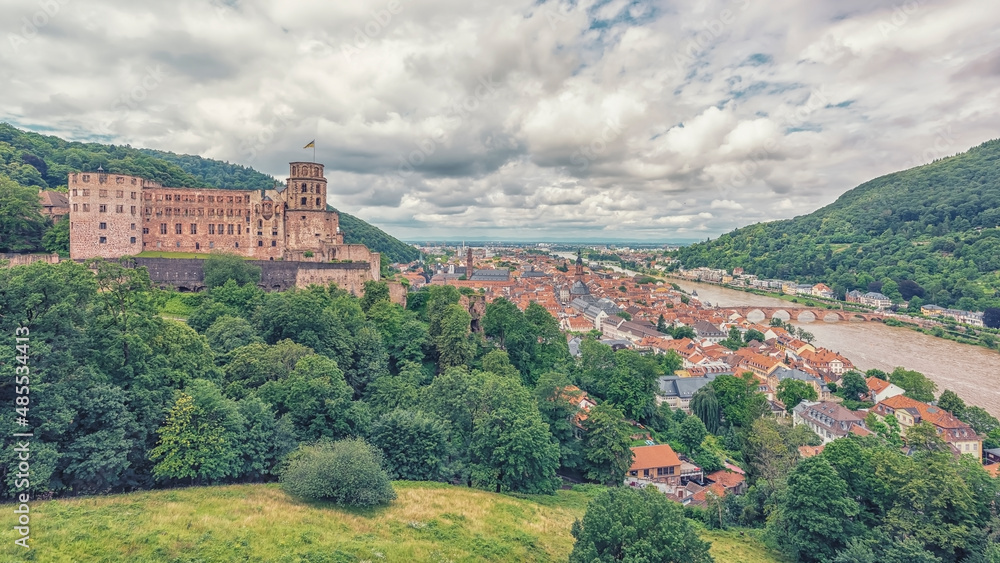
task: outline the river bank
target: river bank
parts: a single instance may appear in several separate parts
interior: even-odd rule
[[[816,344],[841,353],[850,359],[860,370],[879,369],[888,372],[898,366],[922,372],[938,385],[938,394],[947,388],[956,392],[968,403],[982,407],[995,416],[1000,415],[1000,353],[981,347],[967,345],[921,333],[905,327],[893,327],[877,322],[816,322],[794,322],[815,335]],[[789,307],[785,300],[682,279],[671,279],[687,292],[697,291],[699,300],[723,307],[734,306]]]

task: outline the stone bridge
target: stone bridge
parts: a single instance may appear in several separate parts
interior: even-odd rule
[[[803,322],[823,321],[827,322],[850,321],[854,322],[869,321],[884,322],[885,317],[883,314],[866,312],[865,313],[834,309],[798,307],[767,307],[744,306],[740,307],[720,307],[719,310],[737,313],[747,319],[754,322],[766,321],[776,318],[786,321],[791,320]]]

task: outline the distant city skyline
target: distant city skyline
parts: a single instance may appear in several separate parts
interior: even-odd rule
[[[7,2],[0,28],[0,76],[7,86],[0,122],[72,140],[127,144],[236,162],[285,179],[287,161],[313,159],[313,149],[301,148],[315,138],[316,161],[326,164],[330,203],[405,240],[468,238],[531,241],[694,241],[717,236],[741,225],[807,214],[868,179],[958,153],[998,136],[1000,116],[1000,14],[988,0],[803,2],[584,0],[578,2],[403,0],[319,4],[301,1],[224,0],[173,2]]]

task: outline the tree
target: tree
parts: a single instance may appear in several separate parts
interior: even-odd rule
[[[785,404],[786,410],[789,414],[801,401],[816,401],[818,397],[816,390],[810,385],[803,381],[789,378],[780,382],[777,390],[776,397]]]
[[[694,393],[689,404],[693,414],[702,420],[707,430],[713,434],[718,432],[720,424],[720,409],[718,400],[715,394],[714,388],[710,385],[706,385]]]
[[[606,396],[608,400],[619,406],[628,417],[634,419],[639,418],[648,406],[653,403],[656,382],[660,373],[655,359],[641,354],[633,350],[624,349],[614,353],[615,366],[611,373],[608,381]]]
[[[577,405],[582,393],[579,389],[572,385],[567,375],[559,372],[548,372],[540,377],[534,392],[539,411],[543,420],[549,427],[550,431],[560,446],[560,466],[566,468],[576,468],[580,462],[580,441],[576,436],[575,416],[579,410]]]
[[[214,352],[219,355],[224,355],[238,348],[254,343],[262,342],[261,338],[257,335],[249,321],[243,318],[225,315],[217,319],[205,332],[205,337]]]
[[[213,253],[205,259],[203,264],[204,282],[207,287],[214,288],[223,285],[228,280],[232,280],[240,286],[250,283],[257,284],[260,280],[261,268],[234,254],[220,253]]]
[[[942,409],[951,413],[957,418],[962,419],[965,413],[966,405],[965,403],[957,394],[950,390],[945,390],[938,399],[937,406]]]
[[[389,503],[396,498],[388,475],[384,468],[383,456],[379,450],[360,439],[350,439],[301,447],[290,455],[287,466],[280,477],[282,487],[288,494],[309,500],[331,501],[339,505],[370,507]]]
[[[695,339],[696,335],[693,328],[689,326],[679,326],[674,328],[671,332],[671,336],[675,339]]]
[[[656,326],[656,330],[662,334],[668,334],[668,327],[666,323],[664,315],[660,313]]]
[[[743,449],[744,457],[748,465],[748,476],[752,482],[765,481],[772,490],[776,488],[780,480],[784,478],[793,466],[795,456],[786,445],[779,432],[777,424],[773,419],[757,418],[750,426],[745,438],[746,443]]]
[[[449,438],[449,431],[447,423],[438,417],[418,411],[404,410],[395,410],[384,415],[373,425],[370,438],[372,445],[377,447],[384,453],[387,469],[391,478],[418,481],[436,481],[443,477],[445,465],[448,458]]]
[[[517,492],[539,494],[553,494],[560,481],[556,475],[559,462],[559,448],[542,419],[536,405],[519,381],[488,374],[483,390],[486,400],[471,438],[469,453],[471,479],[474,485],[499,492]]]
[[[695,416],[687,416],[680,425],[678,436],[680,442],[689,454],[693,454],[699,449],[703,441],[708,434],[706,427],[699,417]]]
[[[995,329],[1000,328],[1000,308],[996,307],[988,307],[984,309],[983,322],[986,327]]]
[[[593,338],[589,337],[583,340],[580,345],[580,364],[581,372],[579,381],[582,388],[600,398],[604,398],[607,394],[609,374],[615,369],[615,352],[611,347],[600,342]]]
[[[366,313],[377,303],[381,301],[391,302],[388,284],[384,282],[369,280],[364,282],[363,289],[363,296],[360,302],[360,306]]]
[[[744,335],[744,341],[748,343],[755,340],[762,343],[765,341],[766,337],[763,333],[755,329],[749,329]]]
[[[715,561],[709,553],[709,544],[700,539],[691,523],[684,518],[683,508],[654,489],[636,490],[627,486],[604,490],[591,501],[583,518],[574,522],[571,532],[575,539],[574,547],[569,559],[571,563],[582,563],[626,561],[709,563]]]
[[[41,207],[37,188],[21,186],[3,174],[0,174],[0,252],[30,252],[39,248],[46,221],[40,212]]]
[[[788,486],[779,505],[779,511],[769,523],[770,530],[776,540],[800,561],[827,561],[832,559],[838,550],[843,549],[855,532],[853,520],[860,510],[856,501],[849,497],[846,483],[822,455],[801,460],[788,478]]]
[[[721,375],[710,383],[716,395],[720,409],[726,422],[730,425],[740,428],[747,428],[758,418],[764,415],[768,410],[767,398],[758,391],[758,384],[752,373],[746,372],[741,376]]]
[[[865,378],[860,372],[850,370],[843,375],[841,383],[838,389],[837,394],[845,399],[855,401],[860,400],[871,392]]]
[[[906,396],[918,401],[925,402],[932,402],[937,386],[929,379],[921,373],[913,370],[907,370],[902,367],[896,367],[893,372],[889,375],[889,381],[904,389]]]
[[[470,333],[471,315],[460,305],[448,305],[440,320],[440,333],[436,340],[440,366],[442,370],[452,367],[466,365],[472,361],[475,353],[475,346]]]
[[[586,478],[608,485],[619,485],[624,482],[625,475],[632,464],[633,454],[631,450],[631,427],[625,422],[621,410],[610,404],[604,403],[591,408],[582,424],[584,432],[583,437],[583,454]]]
[[[42,245],[47,252],[59,254],[63,258],[69,258],[69,244],[70,240],[69,233],[69,216],[65,215],[58,220],[44,232],[42,239]]]
[[[212,482],[237,475],[239,467],[239,445],[236,440],[244,422],[234,402],[224,398],[213,384],[204,380],[194,380],[189,388],[189,392],[180,393],[163,426],[158,431],[160,438],[158,445],[150,453],[150,459],[157,462],[152,471],[159,480],[175,480],[199,483]]]

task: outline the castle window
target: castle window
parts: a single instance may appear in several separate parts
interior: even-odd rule
[[[233,210],[234,209],[230,208],[226,210],[227,212],[227,216],[232,217],[233,215]]]
[[[172,214],[172,208],[165,208],[165,213],[167,216],[171,216]]]
[[[243,197],[239,196],[235,198],[235,203],[242,203],[242,198]]]
[[[90,190],[88,189],[83,189],[83,196],[90,196]],[[86,175],[85,178],[87,178]]]
[[[72,192],[72,196],[76,196],[78,195],[78,191],[77,189],[73,189]]]
[[[258,228],[262,228],[262,220],[258,220],[257,223]]]
[[[174,197],[170,194],[166,194],[165,197],[166,201],[172,201],[172,197]]]
[[[258,247],[262,247],[263,246],[263,242],[262,240],[258,240]]]
[[[175,201],[181,201],[181,195],[179,194],[175,194]]]
[[[120,177],[116,177],[116,183],[124,183],[124,178],[119,176]]]
[[[271,246],[274,247],[276,246],[276,241],[272,240],[271,242]]]
[[[209,224],[208,229],[209,229],[208,234],[213,235],[215,234],[215,225],[213,224]]]
[[[203,208],[199,208],[197,211],[197,214],[199,217],[204,215],[204,210]]]
[[[234,234],[234,225],[232,224],[228,224],[227,227],[227,234],[231,235]]]
[[[241,229],[241,225],[237,224],[237,234],[242,234]]]
[[[197,234],[197,224],[193,223],[191,223],[190,226],[190,234]]]
[[[218,224],[218,228],[217,233],[221,235],[224,231],[224,225],[222,224]]]
[[[102,230],[107,228],[107,224],[105,222],[101,222],[100,224],[99,222],[99,229],[103,229]]]
[[[180,248],[181,246],[180,240],[175,243],[175,247]]]
[[[78,204],[74,203],[73,205],[72,203],[72,209],[74,212],[78,211]]]
[[[119,213],[123,213],[124,211],[124,206],[122,205],[117,205],[116,208],[116,212]]]
[[[149,229],[147,228],[143,228],[142,230],[143,234],[149,234]]]
[[[307,199],[306,197],[302,197],[301,200],[301,205],[306,205],[307,203]]]
[[[195,245],[195,249],[198,250],[200,249],[200,243],[196,242]]]
[[[135,223],[131,223],[130,228],[130,230],[134,230],[136,229],[136,225]]]
[[[137,210],[136,206],[132,205],[134,206],[130,206],[131,208],[130,210],[131,214],[135,215]]]
[[[182,234],[182,224],[175,224],[175,234]]]
[[[135,200],[136,198],[137,200],[137,192],[133,192],[135,191],[131,192],[131,199]],[[134,183],[134,180],[133,181]]]
[[[124,196],[124,191],[122,190],[117,190],[116,193],[116,198],[123,198]]]
[[[214,248],[214,241],[210,241],[209,243],[209,247],[210,249]]]
[[[134,185],[137,183],[137,180],[134,178],[131,179],[131,184]]]
[[[89,182],[90,180],[90,176],[87,174],[86,174],[82,176],[82,181],[85,182]],[[87,195],[89,194],[84,194]]]
[[[207,198],[208,203],[214,203],[215,197],[210,195]]]
[[[107,242],[107,238],[103,236],[99,237],[99,242],[100,244],[104,244]]]
[[[99,206],[99,212],[103,212],[101,213],[107,212],[107,205],[102,204],[100,205]]]
[[[90,207],[89,204],[85,203],[83,205],[83,210],[84,212],[88,212],[90,211]]]
[[[103,189],[99,190],[99,197],[107,197],[107,190]]]
[[[201,195],[198,195],[197,197],[197,201],[200,203],[204,202],[205,196]]]
[[[136,242],[136,237],[130,237],[130,242],[131,244],[135,244]]]
[[[239,248],[239,242],[236,242],[235,244],[235,248]]]
[[[234,197],[232,196],[228,196],[227,201],[228,203],[232,204],[234,200]]]
[[[319,206],[321,205],[321,198],[316,198],[316,205]]]

